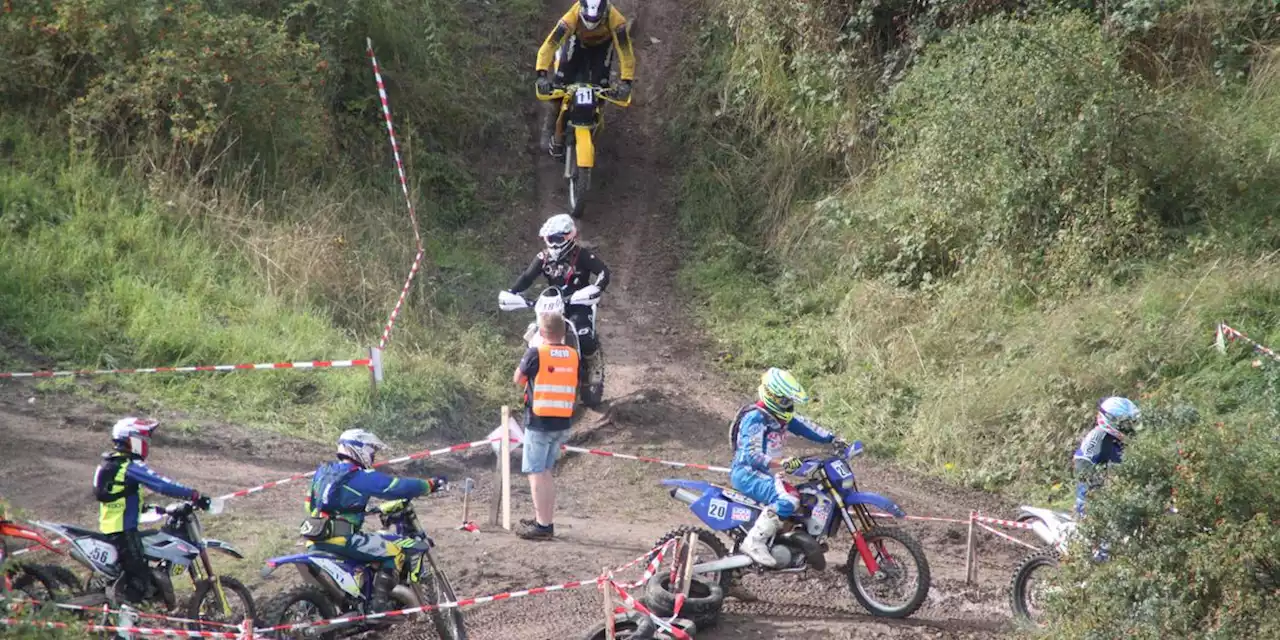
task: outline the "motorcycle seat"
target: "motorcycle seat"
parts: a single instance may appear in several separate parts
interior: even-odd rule
[[[63,524],[61,526],[65,529],[67,533],[73,537],[78,538],[86,537],[96,539],[105,542],[111,542],[110,537],[96,530],[84,528],[72,525]]]

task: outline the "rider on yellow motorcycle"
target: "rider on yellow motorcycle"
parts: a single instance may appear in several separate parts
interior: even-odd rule
[[[554,84],[563,85],[578,82],[588,82],[608,88],[612,54],[616,48],[618,54],[620,83],[612,92],[614,99],[625,101],[630,97],[635,68],[635,59],[627,21],[623,14],[607,0],[578,0],[561,18],[538,50],[536,65],[538,94],[551,93],[553,79],[549,75],[555,62]],[[547,125],[544,129],[544,143],[553,157],[562,157],[564,148],[562,131],[558,131],[550,142],[545,139],[551,128]],[[559,61],[554,59],[559,49]]]

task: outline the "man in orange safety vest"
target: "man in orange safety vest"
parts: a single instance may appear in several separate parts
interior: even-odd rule
[[[565,322],[561,315],[552,312],[538,315],[538,327],[542,340],[540,344],[527,350],[514,374],[514,383],[525,389],[525,434],[523,444],[522,472],[529,476],[535,518],[521,520],[517,535],[528,540],[551,540],[554,536],[555,485],[552,470],[562,447],[567,441],[576,400],[579,370],[579,355],[576,349],[566,344]]]

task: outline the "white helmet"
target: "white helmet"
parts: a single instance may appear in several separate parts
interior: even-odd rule
[[[1122,441],[1128,436],[1132,435],[1141,429],[1141,414],[1137,405],[1127,398],[1121,397],[1108,397],[1100,402],[1097,417],[1096,424],[1116,438]]]
[[[156,420],[133,417],[126,417],[117,421],[113,427],[111,437],[117,451],[129,453],[141,459],[145,459],[149,452],[149,441],[152,434],[159,425]]]
[[[535,313],[538,315],[551,314],[563,316],[564,314],[565,304],[563,296],[560,290],[555,287],[548,287],[542,291],[535,304]]]
[[[348,429],[339,436],[337,453],[366,468],[373,466],[375,454],[386,446],[377,436],[363,429]]]
[[[542,226],[539,233],[547,247],[547,253],[552,261],[559,261],[571,250],[576,247],[577,231],[573,218],[568,214],[559,214],[549,218]]]

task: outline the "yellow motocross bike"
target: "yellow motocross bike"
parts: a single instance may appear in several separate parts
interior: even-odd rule
[[[582,216],[584,198],[590,186],[591,172],[595,165],[595,148],[593,136],[603,129],[604,121],[601,108],[605,101],[624,108],[631,104],[630,97],[625,101],[614,99],[609,90],[598,85],[587,83],[576,83],[554,89],[548,94],[537,93],[538,100],[549,101],[559,100],[561,104],[555,125],[555,136],[564,140],[565,147],[564,164],[564,176],[568,184],[570,212],[575,219]],[[572,135],[568,135],[566,127],[573,128]]]

